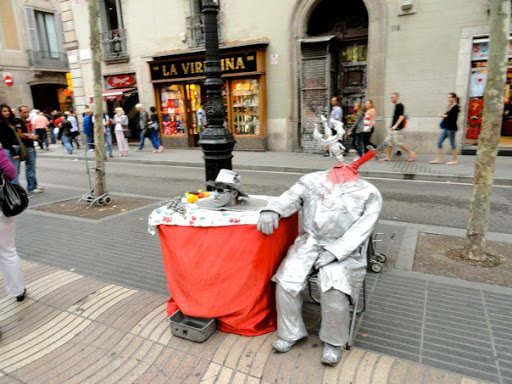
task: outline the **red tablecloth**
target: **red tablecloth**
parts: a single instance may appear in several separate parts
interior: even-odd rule
[[[170,292],[172,296],[168,303],[167,310],[169,316],[179,308],[187,315],[197,317],[211,317],[217,319],[218,329],[225,332],[253,336],[271,332],[276,329],[276,317],[274,285],[270,280],[290,246],[298,235],[298,215],[280,220],[279,227],[273,235],[267,236],[259,232],[254,225],[245,225],[203,228],[163,225],[158,226],[161,242],[164,266]]]

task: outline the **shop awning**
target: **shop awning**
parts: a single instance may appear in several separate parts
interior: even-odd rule
[[[104,90],[102,93],[104,101],[112,101],[117,99],[121,99],[122,96],[126,94],[137,90],[137,88],[132,87],[128,88],[117,88]],[[94,98],[94,95],[90,95],[89,97],[91,101],[91,103]]]
[[[103,95],[104,99],[109,100],[113,100],[118,98],[118,96],[122,96],[123,94],[131,92],[136,90],[136,88],[131,87],[129,88],[120,88],[104,90]]]

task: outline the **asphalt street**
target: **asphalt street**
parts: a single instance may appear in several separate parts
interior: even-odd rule
[[[395,221],[459,228],[466,228],[472,186],[467,184],[458,184],[443,182],[382,179],[367,179],[378,187],[384,198],[384,207],[381,219]],[[186,191],[200,189],[204,182],[204,170],[200,168],[159,165],[107,163],[107,189],[112,193],[130,193],[167,199],[182,194]],[[39,157],[37,168],[38,179],[41,185],[54,185],[78,188],[85,191],[88,187],[85,162],[80,160],[46,159]],[[302,174],[261,171],[241,171],[243,188],[249,193],[258,194],[279,195],[300,178]],[[496,186],[493,191],[489,231],[512,234],[512,187]],[[44,196],[46,200],[52,201],[52,196]]]

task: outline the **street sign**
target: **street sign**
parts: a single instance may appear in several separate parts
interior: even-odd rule
[[[13,84],[13,78],[10,76],[5,76],[3,81],[4,81],[5,84],[9,87],[11,87]]]

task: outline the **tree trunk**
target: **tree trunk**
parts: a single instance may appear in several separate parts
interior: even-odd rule
[[[95,121],[94,125],[95,171],[95,179],[94,196],[100,196],[105,193],[104,182],[105,165],[104,164],[105,148],[105,143],[102,124],[103,116],[102,80],[101,67],[100,37],[99,30],[99,15],[98,0],[89,0],[88,3],[90,30],[90,45],[92,60],[94,99],[93,112]]]
[[[488,225],[488,219],[497,152],[500,135],[504,105],[504,95],[507,66],[508,42],[510,19],[510,0],[491,0],[490,23],[490,37],[487,74],[487,83],[485,88],[482,127],[478,142],[472,197],[470,205],[467,233],[469,244],[467,250],[467,258],[474,260],[485,260],[485,236]]]

